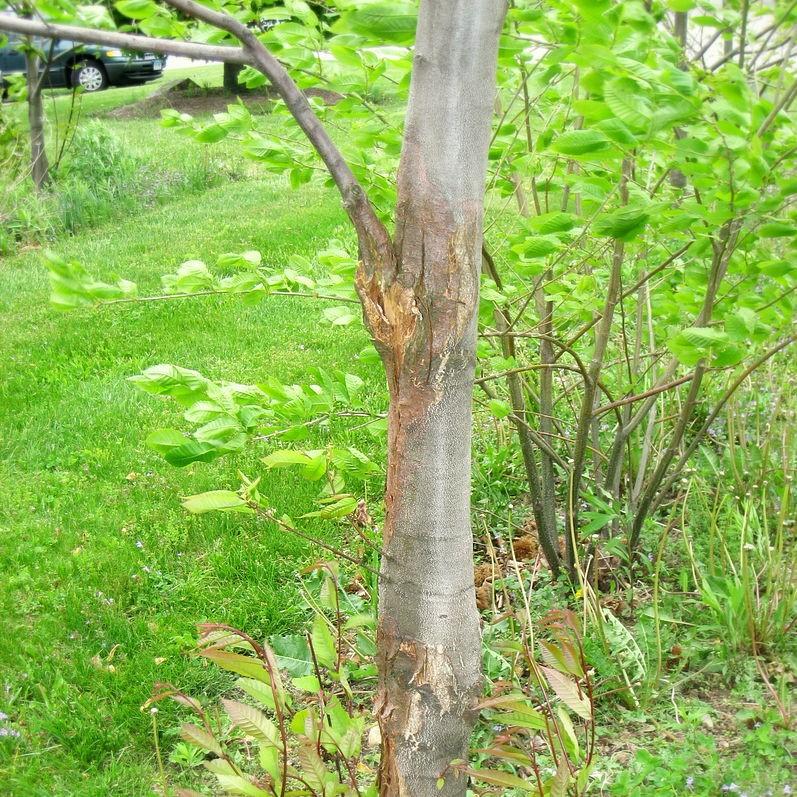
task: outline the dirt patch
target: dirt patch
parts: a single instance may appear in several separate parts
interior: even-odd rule
[[[121,119],[156,118],[160,117],[161,111],[169,108],[195,116],[203,116],[226,111],[228,105],[235,102],[237,98],[228,93],[221,87],[204,87],[189,79],[182,79],[166,84],[144,100],[115,109],[107,114],[111,118]],[[269,103],[276,98],[275,92],[267,87],[254,90],[241,92],[239,97],[252,113],[260,114],[268,112]],[[320,97],[323,102],[329,105],[335,104],[343,98],[340,94],[328,90],[311,88],[304,91],[307,97]]]

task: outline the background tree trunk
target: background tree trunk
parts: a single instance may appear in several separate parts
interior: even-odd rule
[[[358,284],[367,323],[385,363],[390,393],[388,475],[379,611],[378,655],[381,679],[377,707],[383,738],[379,793],[385,797],[453,797],[465,794],[467,779],[447,770],[451,760],[465,757],[481,685],[481,645],[473,579],[473,552],[470,522],[471,424],[485,172],[496,85],[497,46],[505,10],[504,0],[425,0],[420,6],[411,90],[398,182],[395,260],[375,259],[365,250]]]
[[[243,64],[225,62],[223,68],[223,86],[226,92],[233,94],[240,93],[245,87],[239,86],[238,77],[243,68]]]
[[[39,73],[41,64],[39,56],[31,50],[26,50],[26,59],[29,131],[31,158],[31,175],[37,190],[41,190],[49,181],[49,163],[46,152],[45,131],[45,119],[42,100],[42,87]]]

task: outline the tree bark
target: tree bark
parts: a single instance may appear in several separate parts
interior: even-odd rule
[[[238,64],[225,62],[223,66],[223,86],[225,91],[231,94],[236,94],[246,87],[239,86],[238,77],[243,68],[243,64]]]
[[[42,82],[39,74],[41,63],[39,55],[29,49],[25,53],[27,75],[26,79],[28,98],[28,112],[31,161],[31,175],[36,189],[40,191],[45,187],[49,180],[49,163],[46,151],[46,145],[44,127],[44,115],[42,99]]]
[[[378,654],[380,685],[376,708],[382,732],[381,797],[462,797],[468,779],[449,769],[452,759],[465,758],[481,686],[481,645],[473,579],[473,553],[470,520],[471,423],[485,174],[496,83],[497,46],[505,10],[504,0],[425,0],[420,5],[412,81],[398,181],[395,259],[373,258],[364,250],[357,282],[367,324],[385,363],[390,397],[386,507],[379,606]]]

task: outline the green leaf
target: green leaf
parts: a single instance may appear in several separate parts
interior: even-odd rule
[[[689,366],[693,366],[710,354],[713,347],[727,343],[728,337],[725,332],[712,328],[704,327],[693,327],[682,330],[669,340],[667,345],[680,362]]]
[[[304,778],[310,787],[321,794],[326,794],[325,784],[331,778],[325,766],[314,745],[305,743],[299,749],[298,755],[302,773]]]
[[[235,492],[224,490],[215,490],[187,497],[182,502],[184,507],[193,514],[202,514],[213,511],[251,511],[243,498]]]
[[[575,681],[566,675],[552,668],[540,666],[549,684],[557,696],[566,706],[583,719],[588,720],[592,719],[592,711],[590,702],[587,697],[581,694]]]
[[[518,789],[529,792],[537,792],[538,788],[536,784],[532,784],[530,781],[524,780],[513,774],[499,770],[495,770],[483,768],[475,769],[468,768],[463,770],[465,773],[478,780],[486,783],[512,789]]]
[[[512,413],[511,406],[506,401],[495,399],[488,400],[488,407],[492,415],[497,418],[501,419],[506,417]]]
[[[200,651],[199,655],[212,661],[222,668],[242,676],[270,684],[269,674],[262,662],[256,658],[218,649],[211,648]]]
[[[335,306],[324,309],[323,314],[324,318],[334,326],[344,326],[349,324],[356,320],[358,316],[349,306]]]
[[[191,723],[184,723],[180,729],[180,736],[185,740],[215,754],[220,757],[224,754],[220,745],[214,737],[201,728]]]
[[[637,83],[629,78],[620,77],[610,81],[604,86],[604,100],[616,117],[631,127],[638,129],[647,127],[652,117],[652,113],[650,105],[646,98],[640,94],[641,89]]]
[[[220,785],[226,794],[239,795],[243,797],[271,797],[272,793],[256,786],[249,780],[241,776],[216,774],[216,777]]]
[[[268,455],[261,460],[269,469],[296,465],[306,465],[312,460],[305,452],[288,449],[283,449]]]
[[[316,658],[320,665],[328,669],[335,669],[337,662],[337,652],[332,634],[324,618],[320,615],[316,615],[312,627],[311,637],[313,648]]]
[[[579,223],[578,217],[572,214],[563,212],[550,212],[534,217],[529,220],[528,225],[531,229],[543,235],[569,231]]]
[[[740,308],[735,311],[725,318],[725,329],[730,339],[738,341],[744,340],[748,340],[750,336],[755,331],[757,324],[757,317],[755,312],[749,308]]]
[[[212,123],[198,131],[195,136],[196,140],[202,143],[215,143],[225,138],[230,131],[225,127],[216,123]]]
[[[553,149],[561,154],[575,156],[586,155],[604,151],[611,147],[611,143],[604,133],[594,129],[570,130],[558,136],[553,143]]]
[[[291,680],[294,686],[301,691],[312,693],[316,693],[320,691],[320,684],[318,678],[314,675],[307,675],[294,678]]]
[[[260,741],[277,745],[281,744],[278,729],[260,710],[246,704],[231,700],[222,699],[222,704],[233,725],[243,730],[245,734]]]
[[[417,7],[413,4],[402,2],[378,2],[365,4],[344,13],[340,21],[333,27],[336,31],[347,33],[351,31],[368,37],[381,44],[410,44],[414,39],[417,22]]]
[[[646,225],[650,215],[648,210],[644,208],[631,206],[622,208],[597,219],[592,226],[593,233],[598,236],[605,236],[626,241],[630,240],[642,231]]]
[[[330,520],[337,519],[348,516],[357,508],[358,500],[352,496],[345,496],[323,507],[322,509],[303,514],[299,517],[305,518],[310,517],[317,517]]]
[[[246,269],[258,268],[262,261],[262,254],[257,251],[251,250],[240,253],[226,253],[219,256],[217,260],[217,267],[221,269],[230,270],[241,268]]]
[[[626,124],[620,118],[613,118],[599,122],[594,128],[603,133],[614,143],[627,148],[636,147],[639,141]]]
[[[118,0],[114,3],[114,7],[123,15],[136,20],[145,19],[159,13],[159,8],[153,0]]]
[[[270,685],[266,684],[261,681],[243,677],[236,680],[236,686],[267,708],[274,710],[275,706],[274,696]]]
[[[292,676],[299,677],[309,674],[312,670],[312,662],[309,648],[305,636],[297,635],[277,635],[270,638],[271,644],[276,656],[278,666],[286,671]]]
[[[525,257],[531,259],[544,257],[558,249],[560,244],[557,238],[538,236],[525,239],[523,243],[513,248]]]
[[[776,221],[767,223],[758,226],[757,233],[760,238],[791,237],[797,235],[797,226],[781,221]]]

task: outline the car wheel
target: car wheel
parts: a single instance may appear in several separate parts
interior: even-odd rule
[[[87,92],[95,92],[105,89],[108,85],[108,79],[104,67],[99,62],[93,61],[86,61],[73,67],[72,80],[74,88],[81,87]]]

